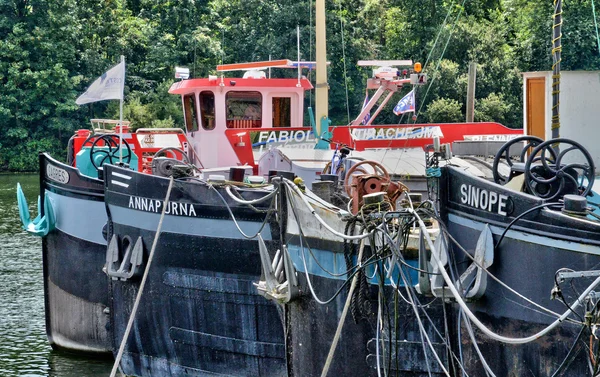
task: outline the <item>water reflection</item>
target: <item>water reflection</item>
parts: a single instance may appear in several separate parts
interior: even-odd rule
[[[66,354],[56,351],[52,351],[47,355],[48,371],[45,375],[53,377],[77,377],[86,376],[93,377],[100,376],[105,377],[109,376],[112,366],[112,360],[104,359],[96,359],[80,357]]]
[[[45,330],[42,269],[41,238],[26,234],[21,228],[16,199],[16,185],[19,181],[28,200],[32,217],[37,216],[37,197],[39,193],[39,181],[37,175],[0,175],[0,376],[51,376],[55,377],[108,376],[112,365],[112,360],[91,359],[69,355],[52,350],[47,341]]]

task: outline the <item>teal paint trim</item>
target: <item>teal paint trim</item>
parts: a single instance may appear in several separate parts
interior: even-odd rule
[[[331,140],[332,136],[333,136],[330,130],[331,120],[325,117],[320,119],[321,130],[326,130],[328,131],[323,131],[320,135],[315,132],[315,135],[319,135],[317,138],[317,143],[314,149],[323,150],[330,150],[330,142],[325,140]]]

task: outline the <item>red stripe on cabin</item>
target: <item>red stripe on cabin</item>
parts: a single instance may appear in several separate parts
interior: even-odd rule
[[[225,78],[223,81],[223,88],[231,89],[244,88],[296,88],[298,83],[298,79],[275,79],[233,78]],[[210,80],[207,78],[202,78],[200,79],[193,79],[180,81],[175,83],[170,87],[169,92],[171,94],[177,94],[181,95],[191,93],[198,89],[211,88],[211,87],[216,88],[221,86],[221,78],[214,80]],[[302,89],[307,90],[313,89],[313,87],[309,80],[305,79],[301,79],[300,82]],[[231,82],[235,82],[234,86]]]

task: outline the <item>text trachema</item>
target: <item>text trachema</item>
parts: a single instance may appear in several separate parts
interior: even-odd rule
[[[130,196],[128,207],[132,209],[157,213],[162,213],[162,209],[164,205],[164,201],[139,197]],[[197,215],[193,205],[188,203],[173,202],[169,202],[165,210],[165,214],[170,215],[185,216],[196,217]]]
[[[373,127],[369,128],[359,128],[351,130],[351,134],[354,140],[395,139],[411,139],[426,138],[443,137],[443,134],[439,126],[428,126],[424,127],[409,127],[387,128],[377,128]]]

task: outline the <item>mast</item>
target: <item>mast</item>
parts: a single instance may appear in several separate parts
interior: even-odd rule
[[[329,149],[329,144],[318,139],[325,132],[329,132],[328,103],[328,88],[327,75],[326,52],[326,34],[325,11],[325,0],[316,0],[316,14],[315,21],[316,43],[316,83],[315,88],[316,126],[316,133],[315,137],[318,141],[315,149]]]
[[[552,53],[553,59],[552,104],[552,123],[551,127],[553,139],[559,137],[560,120],[559,116],[560,80],[560,73],[561,51],[562,50],[561,43],[562,31],[561,33],[562,21],[562,0],[554,0],[554,6],[555,10],[553,16],[553,40]]]

